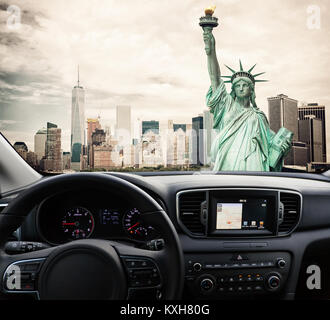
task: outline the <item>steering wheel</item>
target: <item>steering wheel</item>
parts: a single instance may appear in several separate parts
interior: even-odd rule
[[[74,173],[47,178],[33,185],[17,196],[5,209],[0,215],[0,272],[2,292],[6,294],[17,293],[35,293],[39,299],[107,299],[116,300],[129,299],[141,293],[149,291],[156,292],[155,296],[166,300],[181,298],[184,276],[184,263],[182,250],[177,233],[170,219],[157,202],[145,192],[134,185],[122,179],[109,175],[98,173]],[[122,197],[133,203],[140,210],[142,219],[160,232],[165,243],[163,249],[156,251],[141,249],[119,242],[97,239],[85,239],[73,241],[65,244],[36,251],[14,255],[7,255],[4,250],[4,246],[8,238],[23,222],[28,213],[39,203],[44,199],[60,191],[73,190],[78,190],[83,186],[90,186]]]

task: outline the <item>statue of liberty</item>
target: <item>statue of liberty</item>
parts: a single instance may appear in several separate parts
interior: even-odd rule
[[[211,85],[206,97],[206,102],[208,107],[213,115],[214,123],[213,129],[216,130],[216,137],[212,143],[211,152],[211,158],[214,165],[213,171],[281,171],[284,158],[290,150],[293,133],[282,127],[276,135],[271,129],[264,113],[256,106],[255,83],[267,81],[254,79],[264,73],[254,74],[251,73],[255,65],[247,71],[244,70],[241,61],[239,61],[240,67],[239,71],[235,71],[231,67],[225,66],[232,72],[232,76],[221,76],[220,69],[216,54],[215,45],[215,40],[211,30],[218,25],[217,18],[212,16],[214,8],[209,8],[205,10],[206,16],[200,19],[200,24],[204,31],[203,35],[208,63],[208,70],[211,82]],[[225,83],[231,83],[231,94],[227,93]],[[222,77],[226,78],[231,80],[223,81]]]

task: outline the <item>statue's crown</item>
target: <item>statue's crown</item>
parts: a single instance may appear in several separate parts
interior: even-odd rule
[[[254,68],[256,65],[256,64],[247,71],[244,71],[241,61],[239,59],[240,69],[239,71],[236,71],[226,65],[225,65],[233,74],[230,76],[222,76],[223,78],[227,78],[231,79],[223,82],[228,83],[233,83],[234,80],[239,77],[245,77],[250,79],[253,83],[260,82],[266,82],[269,80],[256,80],[255,77],[259,76],[265,73],[266,72],[259,73],[254,75],[251,73]]]

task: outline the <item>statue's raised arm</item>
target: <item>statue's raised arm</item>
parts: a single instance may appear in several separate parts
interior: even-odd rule
[[[207,55],[208,63],[208,70],[211,82],[211,84],[213,92],[215,92],[216,88],[219,86],[221,74],[219,64],[217,58],[215,46],[215,39],[212,33],[212,28],[207,26],[203,28],[203,37],[205,45],[205,50]]]

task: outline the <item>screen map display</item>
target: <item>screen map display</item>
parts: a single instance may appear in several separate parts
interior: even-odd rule
[[[255,229],[262,230],[266,228],[267,208],[267,199],[253,199],[233,199],[225,201],[218,200],[216,208],[216,230],[232,230]]]

